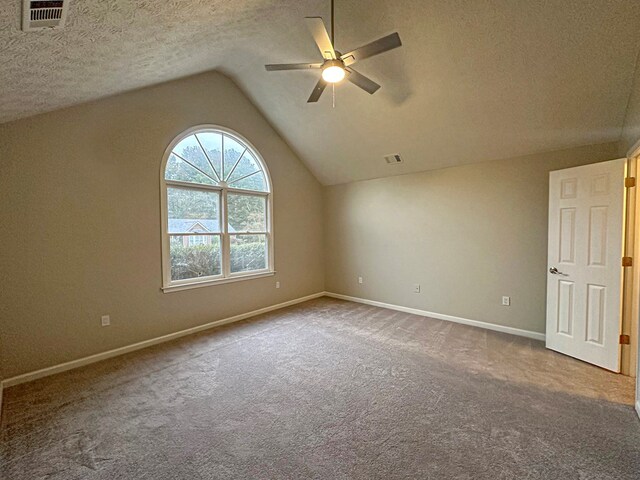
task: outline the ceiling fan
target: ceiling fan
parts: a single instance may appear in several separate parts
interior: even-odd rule
[[[331,35],[330,37],[321,17],[305,17],[306,23],[324,59],[322,63],[273,64],[265,65],[267,71],[322,69],[322,75],[311,94],[307,102],[310,103],[317,102],[328,84],[336,84],[346,78],[347,80],[371,94],[375,93],[381,86],[355,70],[350,66],[357,62],[401,46],[401,41],[397,32],[376,40],[361,47],[343,54],[334,49],[334,0],[331,0]]]

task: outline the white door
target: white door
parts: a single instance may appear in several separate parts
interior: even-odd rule
[[[550,172],[549,227],[547,278],[547,306],[546,347],[551,349],[616,372],[620,372],[621,291],[623,240],[625,159],[611,161]]]

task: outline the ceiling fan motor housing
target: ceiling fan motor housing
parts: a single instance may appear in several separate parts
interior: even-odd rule
[[[329,59],[324,62],[324,63],[322,67],[323,70],[330,67],[335,66],[344,69],[345,67],[344,63],[342,60],[338,59]]]

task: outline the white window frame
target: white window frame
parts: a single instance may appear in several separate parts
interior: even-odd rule
[[[259,278],[274,275],[273,196],[272,183],[267,165],[260,153],[247,139],[237,132],[222,126],[210,124],[204,124],[192,127],[182,133],[171,142],[165,151],[160,169],[161,199],[161,221],[163,292],[170,292]],[[221,259],[222,271],[220,275],[180,280],[171,280],[170,248],[170,236],[168,230],[168,187],[178,187],[196,190],[217,191],[220,195],[220,210],[221,232],[211,234],[221,238]],[[216,186],[164,179],[167,162],[174,148],[184,139],[192,134],[207,132],[220,133],[232,137],[247,147],[261,165],[267,186],[267,192],[230,188],[225,181]],[[228,193],[233,193],[258,196],[266,198],[266,231],[244,231],[229,233],[228,226],[227,197]],[[267,244],[266,251],[267,256],[265,269],[243,272],[231,273],[230,252],[230,239],[232,235],[251,235],[265,235]],[[183,236],[194,235],[203,235],[203,233],[185,233],[179,234]]]

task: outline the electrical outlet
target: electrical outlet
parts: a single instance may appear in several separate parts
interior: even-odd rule
[[[364,277],[360,276],[358,278],[358,284],[363,284],[363,278]]]
[[[276,289],[279,289],[280,287],[280,282],[278,281],[276,281],[275,286]]]
[[[413,293],[420,293],[421,289],[420,291],[420,284],[414,284],[413,287]]]
[[[508,296],[503,296],[502,299],[502,305],[505,306],[510,306],[510,297]]]
[[[110,316],[108,315],[103,315],[101,318],[101,324],[103,327],[111,325],[110,324]]]

